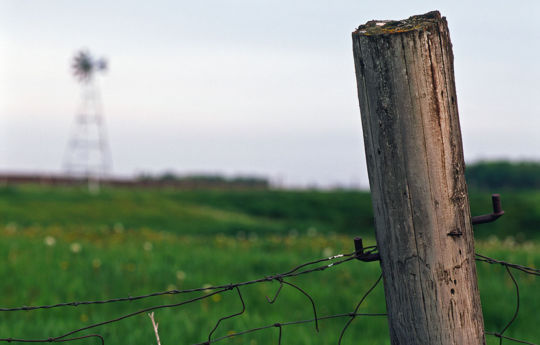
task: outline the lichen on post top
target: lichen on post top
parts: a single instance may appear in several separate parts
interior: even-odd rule
[[[442,21],[446,22],[446,18],[441,16],[440,11],[432,11],[425,14],[412,16],[407,19],[397,21],[395,20],[372,20],[358,27],[353,33],[355,35],[369,36],[402,33],[411,31],[415,31],[425,30],[429,27],[436,25]]]

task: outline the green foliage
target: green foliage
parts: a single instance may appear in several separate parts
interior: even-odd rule
[[[147,229],[136,231],[113,229],[76,233],[57,226],[44,227],[34,226],[21,228],[12,224],[0,229],[0,256],[4,258],[0,270],[0,304],[4,307],[123,297],[173,289],[183,289],[250,280],[288,270],[296,265],[313,259],[350,251],[353,247],[350,236],[332,235],[303,236],[289,235],[271,235],[247,238],[220,235],[214,236],[181,235]],[[153,305],[177,303],[201,294],[168,295],[135,302],[120,302],[114,304],[72,307],[28,312],[1,313],[0,334],[4,337],[46,338],[63,334],[70,330],[107,320]],[[378,277],[380,270],[376,263],[364,263],[353,261],[324,271],[298,277],[291,280],[310,293],[316,302],[318,315],[322,316],[352,311],[361,296]],[[190,344],[205,341],[208,334],[219,318],[240,310],[241,304],[232,290],[203,301],[177,308],[157,310],[155,315],[158,323],[161,341],[165,344],[171,343]],[[313,317],[311,306],[305,296],[292,288],[285,286],[275,304],[269,305],[263,296],[273,296],[279,285],[275,281],[240,288],[247,307],[246,313],[237,318],[224,321],[217,330],[216,336],[279,322],[309,319]],[[515,308],[515,293],[510,279],[502,267],[478,263],[478,274],[487,330],[499,332],[509,320]],[[540,339],[540,330],[536,325],[540,301],[537,297],[539,278],[516,273],[521,289],[521,310],[518,319],[505,335],[532,341]],[[107,344],[154,344],[155,340],[150,320],[144,313],[136,317],[89,331],[104,335]],[[320,321],[321,331],[317,334],[312,324],[283,327],[283,344],[334,344],[347,319]],[[519,245],[514,242],[493,240],[477,242],[478,251],[489,256],[533,266],[540,266],[540,247],[530,242]],[[344,345],[359,339],[368,344],[390,344],[386,318],[358,317],[345,334]],[[238,344],[277,344],[277,330],[272,328],[261,332],[249,334],[224,342]],[[384,294],[381,284],[361,307],[360,312],[385,312]],[[488,337],[488,344],[498,344],[497,339]],[[374,244],[373,239],[366,238],[366,245]]]
[[[483,161],[467,165],[466,170],[466,177],[469,187],[473,189],[485,189],[490,190],[497,189],[501,190],[516,189],[528,190],[533,189],[540,190],[540,162],[520,162],[498,161]]]
[[[105,188],[97,195],[89,194],[84,187],[17,186],[0,188],[0,199],[1,219],[4,224],[11,222],[26,226],[34,224],[47,225],[59,225],[72,229],[96,229],[120,226],[130,229],[152,228],[180,234],[253,233],[287,233],[291,231],[302,233],[309,231],[357,233],[372,233],[372,217],[369,194],[365,192],[355,192],[339,191],[334,192],[251,190],[200,189],[194,190],[135,188]]]
[[[209,190],[192,190],[137,188],[105,188],[98,194],[89,194],[85,187],[27,186],[0,188],[0,280],[0,306],[13,306],[57,303],[62,301],[104,299],[174,289],[181,289],[249,280],[283,271],[308,260],[353,250],[352,235],[364,235],[366,245],[374,244],[370,193],[354,191]],[[501,259],[536,267],[540,266],[540,247],[530,240],[538,238],[540,211],[540,191],[503,191],[502,200],[506,215],[496,222],[475,227],[478,252]],[[0,335],[10,337],[45,338],[153,305],[178,302],[187,299],[187,295],[157,297],[143,301],[32,312],[0,313]],[[294,282],[314,295],[320,316],[352,311],[359,298],[380,273],[377,263],[352,262],[321,272],[295,278]],[[231,292],[181,308],[156,310],[162,342],[194,343],[204,341],[219,318],[240,309],[238,298]],[[222,322],[216,335],[281,322],[312,318],[311,305],[301,293],[285,287],[276,304],[268,305],[264,297],[273,295],[279,285],[270,282],[242,288],[248,311],[243,316]],[[479,283],[487,330],[500,331],[512,316],[515,300],[512,282],[501,267],[478,263]],[[540,339],[536,316],[540,301],[537,297],[539,278],[517,273],[521,295],[521,311],[518,319],[505,335],[532,341]],[[150,321],[145,314],[96,330],[106,337],[107,344],[155,343]],[[282,344],[334,344],[346,320],[321,321],[321,332],[317,335],[312,324],[284,327]],[[345,336],[344,345],[359,339],[371,344],[389,344],[387,323],[385,318],[357,318]],[[257,344],[277,343],[277,330],[273,328],[262,332],[246,335],[227,342]],[[471,192],[472,215],[491,212],[489,191]],[[359,312],[384,312],[384,293],[379,286]],[[498,339],[488,337],[488,344],[498,344]]]
[[[155,176],[147,174],[139,175],[136,180],[137,182],[146,183],[150,183],[170,185],[191,186],[214,187],[232,187],[255,188],[269,188],[269,183],[268,179],[262,177],[248,176],[243,176],[227,177],[218,174],[186,175],[179,175],[173,172],[167,172]]]
[[[12,223],[27,227],[36,224],[43,226],[59,226],[76,231],[96,231],[118,227],[133,230],[149,228],[179,234],[245,234],[255,233],[259,235],[273,233],[286,234],[290,232],[302,234],[313,232],[373,236],[373,218],[370,194],[363,191],[299,191],[244,189],[240,190],[206,189],[105,188],[97,195],[89,194],[86,187],[16,186],[0,187],[0,225]],[[506,190],[501,193],[502,204],[506,214],[496,222],[475,227],[475,234],[479,239],[495,234],[501,238],[512,236],[519,241],[540,237],[540,191],[531,190],[525,191]],[[477,191],[471,189],[470,198],[472,216],[491,212],[490,192],[499,192],[499,190]]]
[[[20,228],[11,226],[0,230],[0,255],[5,259],[0,268],[0,277],[6,284],[0,284],[1,306],[46,304],[75,300],[89,300],[131,296],[172,289],[183,289],[251,280],[286,271],[303,262],[351,250],[353,246],[348,237],[326,236],[285,236],[271,235],[263,237],[240,238],[228,236],[182,236],[149,230],[133,232],[127,231],[104,230],[98,234],[86,233],[73,234],[59,227],[36,227]],[[175,303],[202,295],[201,293],[156,297],[141,301],[30,312],[1,313],[0,334],[11,337],[44,338],[154,305]],[[316,302],[320,316],[352,311],[360,296],[379,276],[378,265],[353,262],[290,280],[311,293]],[[215,336],[220,336],[235,331],[281,322],[310,319],[313,315],[309,300],[298,291],[285,286],[275,304],[269,305],[264,297],[274,295],[278,285],[275,281],[240,288],[248,309],[241,317],[223,322]],[[185,307],[157,310],[156,314],[162,343],[189,344],[204,341],[219,318],[239,310],[241,305],[234,290]],[[106,337],[106,344],[156,343],[150,321],[145,313],[137,317],[94,330]],[[334,343],[346,319],[321,322],[321,334],[317,334],[312,323],[283,329],[283,342],[290,344],[309,344]],[[390,344],[386,336],[380,334],[381,330],[386,334],[386,319],[382,317],[368,320],[357,319],[347,336],[348,341],[361,336],[372,343]],[[262,344],[277,342],[277,329],[244,336],[232,342]],[[360,312],[384,312],[384,294],[380,286]]]

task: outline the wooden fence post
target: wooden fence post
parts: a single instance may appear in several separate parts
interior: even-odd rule
[[[391,343],[403,345],[473,345],[485,344],[483,319],[477,283],[473,236],[466,182],[464,178],[464,162],[455,88],[452,49],[446,20],[436,11],[400,21],[371,21],[359,27],[353,34],[353,49],[369,177],[375,217],[376,237],[381,259],[388,315]]]

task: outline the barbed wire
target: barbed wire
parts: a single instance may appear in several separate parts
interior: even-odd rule
[[[516,307],[513,316],[500,332],[490,332],[486,331],[485,334],[499,338],[499,345],[502,344],[504,339],[519,343],[533,345],[537,345],[537,344],[522,340],[521,340],[503,335],[515,321],[520,311],[520,292],[518,283],[510,269],[514,269],[530,275],[540,276],[540,269],[525,266],[499,260],[488,257],[481,254],[475,253],[476,261],[492,264],[502,265],[505,269],[511,280],[515,288],[516,296]]]
[[[235,284],[235,286],[242,286],[249,285],[266,281],[278,280],[280,278],[292,277],[326,269],[363,256],[367,256],[373,253],[377,250],[376,246],[365,247],[365,253],[359,255],[355,252],[343,254],[338,254],[333,256],[310,261],[297,266],[286,272],[253,280]],[[87,301],[76,301],[59,303],[50,305],[28,306],[24,306],[8,308],[0,308],[0,312],[23,311],[27,311],[39,309],[47,309],[63,307],[76,307],[81,305],[104,304],[129,301],[130,302],[159,296],[181,294],[228,288],[231,284],[226,285],[222,285],[194,288],[181,290],[175,289],[151,293],[144,295],[123,297],[103,300]],[[297,271],[301,268],[323,262],[338,259],[343,257],[348,259],[341,260],[333,263],[327,266],[323,266],[308,270],[302,271]]]
[[[308,292],[297,285],[284,279],[312,273],[324,271],[355,259],[361,260],[374,254],[377,250],[377,246],[365,247],[363,253],[355,252],[336,255],[303,263],[286,272],[244,282],[182,290],[170,290],[132,297],[133,296],[112,299],[91,301],[75,301],[49,305],[27,306],[7,308],[0,308],[0,312],[12,312],[65,307],[76,307],[82,305],[101,304],[140,300],[157,296],[201,292],[205,294],[177,303],[156,305],[135,311],[116,318],[96,323],[70,331],[59,336],[41,339],[5,338],[0,338],[1,342],[30,342],[34,343],[53,342],[65,342],[94,337],[99,339],[102,345],[106,344],[102,335],[92,334],[76,337],[69,337],[75,334],[119,321],[159,309],[179,307],[191,303],[196,302],[227,291],[236,290],[242,307],[240,311],[220,318],[209,333],[206,341],[198,344],[208,344],[229,338],[273,327],[279,327],[279,343],[281,343],[282,326],[285,326],[313,322],[317,333],[319,329],[318,324],[320,320],[349,316],[351,318],[340,334],[339,342],[350,323],[356,316],[386,316],[386,313],[357,313],[360,305],[380,282],[382,276],[378,278],[374,285],[364,294],[353,312],[318,317],[316,305],[312,297]],[[275,280],[281,284],[275,295],[271,300],[266,296],[268,303],[273,304],[278,297],[284,285],[290,286],[304,295],[309,300],[313,310],[314,318],[309,320],[292,321],[264,326],[212,339],[213,335],[223,321],[240,316],[245,312],[246,306],[240,288],[245,286]],[[311,268],[306,268],[323,262],[331,262]]]
[[[539,276],[540,276],[540,269],[524,266],[507,262],[495,259],[476,253],[476,261],[487,262],[485,263],[494,264],[498,264],[518,270],[528,274]]]
[[[274,327],[279,328],[278,345],[282,344],[281,343],[281,336],[282,332],[281,327],[286,326],[301,324],[310,323],[315,321],[315,319],[310,319],[308,320],[303,320],[271,324],[238,332],[232,333],[212,340],[211,342],[213,343],[230,338],[271,328]],[[354,318],[358,316],[382,316],[386,317],[388,315],[385,313],[341,313],[343,314],[338,314],[323,316],[318,318],[319,321],[323,320],[346,317],[350,317]],[[207,342],[201,342],[203,343],[192,344],[195,345],[205,345],[210,344]]]
[[[159,296],[202,292],[205,294],[176,303],[155,305],[145,308],[108,320],[96,323],[70,331],[59,336],[40,339],[11,338],[0,338],[0,341],[9,343],[14,342],[38,343],[49,342],[67,342],[90,338],[97,338],[104,345],[105,341],[101,334],[90,334],[73,337],[78,333],[116,322],[158,309],[173,308],[203,300],[215,295],[235,290],[241,305],[241,310],[220,318],[208,334],[207,340],[193,345],[207,345],[227,339],[272,328],[279,328],[278,345],[281,344],[283,327],[292,325],[312,323],[318,333],[319,329],[319,321],[337,318],[349,318],[342,329],[337,342],[340,345],[344,335],[349,326],[356,317],[363,316],[387,316],[387,313],[358,313],[360,306],[382,280],[382,275],[374,282],[361,298],[352,312],[322,316],[318,316],[315,301],[307,291],[285,279],[312,273],[324,271],[328,269],[356,259],[362,260],[373,256],[377,251],[377,246],[364,247],[362,251],[336,255],[307,262],[299,265],[285,272],[247,281],[229,284],[180,290],[170,290],[141,295],[102,300],[88,301],[76,301],[45,305],[0,308],[0,312],[12,312],[65,307],[76,307],[82,305],[104,304],[129,301],[128,302],[141,300]],[[309,301],[312,308],[314,317],[310,319],[275,323],[232,333],[212,339],[214,335],[223,321],[241,316],[246,310],[246,306],[240,287],[271,281],[277,281],[280,285],[272,298],[265,296],[268,303],[273,304],[278,298],[284,286],[289,286],[305,296]],[[523,344],[538,345],[531,342],[514,338],[504,335],[517,318],[520,310],[520,292],[519,285],[511,270],[512,269],[531,275],[540,276],[540,269],[512,263],[492,258],[476,253],[476,261],[492,264],[502,265],[513,283],[516,293],[516,306],[513,316],[499,332],[486,331],[485,334],[499,338],[499,345],[505,340]]]
[[[282,344],[281,343],[282,327],[285,326],[301,324],[314,322],[317,333],[319,330],[317,321],[322,320],[345,317],[349,317],[351,318],[346,324],[342,330],[338,342],[340,344],[344,333],[353,319],[358,316],[387,316],[387,313],[358,313],[358,309],[363,302],[379,283],[382,277],[381,274],[376,281],[364,294],[353,312],[317,317],[315,309],[314,310],[315,318],[307,320],[293,321],[281,323],[276,323],[269,325],[254,328],[238,332],[233,333],[211,340],[210,335],[206,342],[198,343],[192,345],[207,345],[211,343],[234,337],[245,334],[263,330],[273,327],[279,328],[278,345]],[[212,331],[212,332],[217,328],[217,324]],[[312,302],[313,302],[312,298],[308,296]],[[232,316],[240,315],[238,314],[233,314]],[[226,318],[232,317],[230,316]]]

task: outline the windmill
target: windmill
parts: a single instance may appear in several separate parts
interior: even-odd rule
[[[72,66],[73,75],[79,82],[81,86],[81,102],[75,117],[72,134],[68,144],[64,161],[64,169],[69,176],[88,179],[90,189],[99,189],[99,180],[104,178],[110,173],[112,166],[112,161],[107,141],[103,114],[99,90],[95,78],[96,73],[107,71],[107,61],[103,58],[95,60],[88,51],[81,50],[74,56]]]

